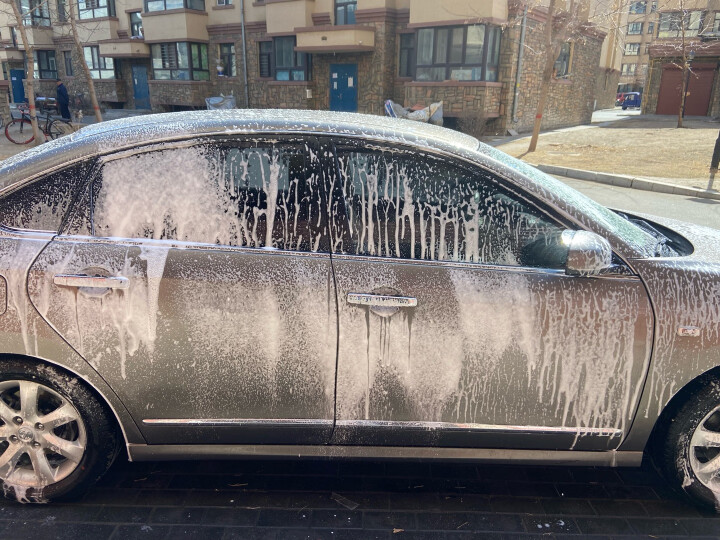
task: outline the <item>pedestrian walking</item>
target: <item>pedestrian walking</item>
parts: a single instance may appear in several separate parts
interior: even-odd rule
[[[67,89],[61,80],[62,79],[57,79],[56,101],[62,118],[66,120],[71,120],[71,114],[69,108],[69,95]]]

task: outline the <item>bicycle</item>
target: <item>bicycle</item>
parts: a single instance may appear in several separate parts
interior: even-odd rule
[[[5,136],[12,142],[20,145],[29,143],[34,140],[34,136],[29,114],[29,109],[26,107],[17,107],[21,112],[21,118],[13,118],[5,128]],[[40,121],[42,116],[38,113],[38,127],[42,130],[47,142],[48,138],[55,139],[76,130],[69,121],[62,119],[53,119],[50,113],[46,112],[44,117],[45,121],[44,126]]]

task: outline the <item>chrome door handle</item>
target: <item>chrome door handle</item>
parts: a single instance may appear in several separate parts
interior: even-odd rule
[[[71,287],[86,288],[124,289],[129,289],[129,282],[128,278],[120,276],[91,276],[83,274],[59,274],[54,276],[53,281],[55,285]]]
[[[413,297],[396,296],[360,293],[348,293],[347,298],[348,303],[361,305],[383,307],[417,307],[417,299]]]

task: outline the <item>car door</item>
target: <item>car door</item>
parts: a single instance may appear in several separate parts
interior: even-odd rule
[[[328,440],[333,425],[336,336],[336,306],[325,222],[324,191],[312,138],[271,139],[250,138],[192,141],[150,147],[106,156],[64,232],[43,251],[31,269],[30,297],[39,311],[115,390],[135,419],[149,443],[320,443]]]
[[[348,444],[600,450],[617,447],[630,426],[648,365],[652,333],[652,314],[646,292],[638,277],[621,272],[594,277],[568,276],[564,270],[567,254],[565,224],[548,209],[513,191],[487,170],[411,149],[374,147],[347,142],[337,144],[335,195],[344,202],[346,234],[332,255],[338,293],[339,335],[335,444]]]

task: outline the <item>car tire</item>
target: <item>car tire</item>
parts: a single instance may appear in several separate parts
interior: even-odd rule
[[[23,502],[46,502],[51,500],[70,499],[82,494],[105,474],[119,452],[121,438],[111,413],[95,396],[83,382],[49,365],[21,360],[0,358],[0,480],[5,496]]]
[[[690,395],[671,420],[667,430],[662,453],[662,467],[666,476],[674,486],[690,497],[697,503],[720,510],[720,381],[712,380],[700,390]]]

